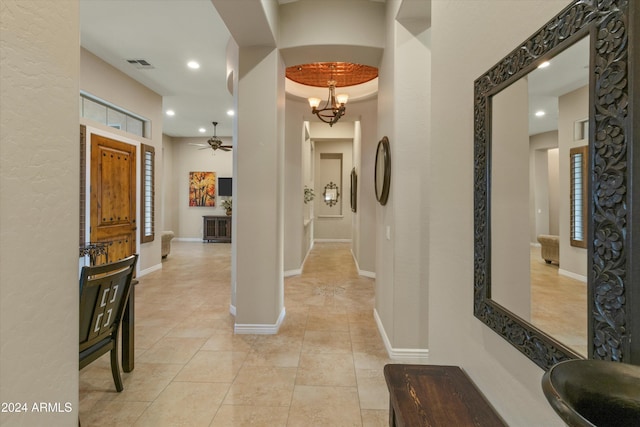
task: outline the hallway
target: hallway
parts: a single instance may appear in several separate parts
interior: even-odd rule
[[[302,275],[285,278],[285,319],[278,335],[233,335],[233,317],[229,314],[230,292],[230,245],[174,241],[170,254],[160,270],[141,277],[136,289],[136,364],[133,373],[123,375],[124,391],[117,394],[113,384],[107,355],[80,372],[80,415],[83,426],[284,426],[388,426],[388,395],[382,369],[389,360],[373,318],[374,296],[374,280],[358,276],[348,243],[316,243],[308,257]]]

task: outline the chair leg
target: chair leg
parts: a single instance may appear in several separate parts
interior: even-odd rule
[[[111,359],[111,364],[112,374],[116,388],[117,392],[121,392],[124,388],[120,372],[119,360],[118,355],[118,342],[119,336],[114,346],[110,353]]]

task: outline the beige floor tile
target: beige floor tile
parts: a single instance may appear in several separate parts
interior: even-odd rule
[[[386,364],[393,363],[393,360],[389,358],[386,352],[376,352],[372,354],[371,352],[356,352],[354,351],[353,355],[355,367],[356,369],[360,369],[377,370],[381,372]]]
[[[389,427],[389,410],[365,410],[367,409],[361,411],[362,419],[362,423],[363,427]]]
[[[288,406],[271,407],[265,406],[222,405],[219,409],[210,427],[286,427],[289,409]]]
[[[176,377],[176,381],[207,382],[215,382],[230,383],[234,381],[238,372],[242,366],[246,358],[247,354],[243,352],[221,351],[198,351],[188,363],[184,367]]]
[[[172,426],[206,427],[210,424],[217,410],[229,387],[229,384],[219,383],[206,383],[172,382],[161,394],[145,411],[136,422],[135,426],[147,426],[151,427]]]
[[[277,335],[234,335],[234,317],[229,314],[230,292],[230,245],[173,241],[171,254],[163,262],[163,268],[141,277],[136,289],[136,369],[124,375],[125,391],[117,393],[113,384],[108,356],[103,357],[80,372],[80,412],[84,426],[96,425],[115,426],[245,426],[370,426],[387,425],[388,398],[382,372],[387,355],[373,316],[374,279],[357,277],[348,243],[317,243],[307,260],[303,274],[285,278],[285,306],[288,313]]]
[[[239,372],[224,401],[225,405],[281,406],[289,406],[295,382],[296,372],[296,368],[286,368],[263,366],[245,366]]]
[[[306,331],[322,331],[345,332],[349,331],[348,315],[343,312],[328,312],[324,310],[320,311],[314,310],[313,312],[309,312]]]
[[[294,427],[324,427],[361,426],[362,424],[356,387],[309,386],[300,385],[295,387],[287,426]]]
[[[389,408],[389,394],[382,370],[356,369],[356,374],[358,386],[358,392],[360,403],[360,407],[363,409],[367,409],[384,410]]]
[[[144,326],[137,323],[135,325],[135,342],[136,350],[141,349],[148,349],[158,342],[162,338],[172,329],[169,327],[164,327]],[[137,317],[140,317],[139,313]]]
[[[201,350],[218,351],[240,351],[248,353],[252,350],[252,345],[255,340],[255,335],[235,335],[228,333],[230,334],[212,334],[202,347]]]
[[[132,373],[122,373],[124,391],[111,395],[115,401],[153,401],[167,386],[172,381],[183,366],[180,364],[155,364],[138,362],[134,368],[135,375]]]
[[[245,366],[264,366],[281,367],[294,368],[299,365],[300,351],[295,352],[285,349],[279,350],[253,350],[249,353],[245,362]]]
[[[140,358],[140,362],[155,363],[187,363],[206,341],[206,338],[192,338],[166,337],[161,339],[144,353]]]
[[[353,358],[352,354],[318,353],[302,353],[296,380],[296,385],[315,385],[338,386],[356,386],[356,379]]]
[[[113,427],[117,426],[122,427],[132,426],[150,404],[149,402],[128,402],[98,401],[89,410],[85,410],[81,405],[79,417],[81,423],[83,427]]]
[[[350,336],[348,332],[315,331],[307,330],[305,333],[302,350],[303,353],[351,353],[352,349]]]

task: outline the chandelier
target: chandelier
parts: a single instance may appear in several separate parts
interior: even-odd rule
[[[328,81],[329,91],[329,95],[327,100],[323,107],[324,108],[318,108],[322,100],[314,97],[308,98],[309,103],[312,109],[312,113],[316,115],[323,122],[327,123],[331,126],[337,122],[345,113],[346,109],[345,105],[348,99],[348,94],[340,94],[336,95],[335,92],[336,81],[332,79]]]
[[[308,99],[312,112],[322,121],[331,125],[339,121],[345,114],[347,101],[350,97],[345,94],[336,94],[336,88],[356,88],[377,78],[378,74],[377,68],[365,65],[345,62],[316,62],[286,67],[286,78],[303,87],[329,88],[328,98],[321,107],[321,98],[308,98],[308,92],[298,91],[297,95]]]

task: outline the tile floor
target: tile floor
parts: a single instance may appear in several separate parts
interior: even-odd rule
[[[278,335],[233,335],[234,318],[229,314],[230,294],[230,244],[183,242],[173,240],[170,254],[160,270],[141,277],[136,289],[136,359],[134,371],[123,376],[124,392],[116,393],[113,383],[107,355],[80,372],[80,416],[83,427],[96,426],[270,426],[388,426],[388,395],[382,369],[389,360],[373,318],[374,280],[357,275],[348,243],[316,243],[307,260],[302,275],[285,279],[285,299],[286,317]]]
[[[555,264],[546,264],[540,255],[540,247],[531,247],[531,319],[532,323],[585,357],[588,357],[588,319],[587,284],[578,280],[559,274],[559,266]]]

